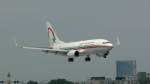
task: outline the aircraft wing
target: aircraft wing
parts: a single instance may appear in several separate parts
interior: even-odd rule
[[[45,51],[56,52],[68,52],[68,50],[56,49],[45,48],[37,47],[29,47],[23,46],[20,48],[28,49],[32,49]]]
[[[53,49],[46,47],[32,47],[19,45],[18,44],[16,41],[17,40],[14,41],[16,46],[21,48],[28,49],[32,49],[39,50],[47,52],[62,52],[67,53],[69,51],[67,50],[57,49]]]

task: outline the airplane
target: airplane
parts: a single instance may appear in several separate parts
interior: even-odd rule
[[[54,53],[55,55],[59,55],[66,56],[68,58],[68,62],[74,62],[74,59],[75,57],[86,56],[85,58],[85,62],[90,62],[91,60],[91,55],[95,55],[99,57],[107,58],[108,55],[111,49],[114,48],[114,45],[109,41],[105,39],[98,39],[86,40],[71,42],[65,42],[60,40],[57,35],[55,31],[54,32],[54,27],[48,22],[47,21],[47,26],[48,36],[49,46],[47,48],[43,47],[44,48],[38,47],[30,47],[19,45],[18,44],[15,39],[15,42],[16,46],[22,48],[26,49],[30,49],[41,50],[43,52],[48,53],[46,54],[50,53]],[[117,40],[117,45],[120,45],[120,42],[118,37]]]

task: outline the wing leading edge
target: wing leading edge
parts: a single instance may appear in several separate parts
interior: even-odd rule
[[[19,45],[18,44],[15,39],[14,42],[17,47],[18,47],[26,49],[31,49],[44,51],[55,52],[68,52],[68,50],[56,49],[45,48],[39,47],[32,47]]]

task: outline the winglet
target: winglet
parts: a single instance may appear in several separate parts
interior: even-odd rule
[[[16,40],[17,39],[14,39],[14,43],[17,48],[18,44]]]
[[[116,37],[117,45],[118,47],[120,44],[119,36]]]
[[[18,40],[14,39],[14,43],[16,47],[18,47],[22,48],[22,46],[18,45],[17,41]]]

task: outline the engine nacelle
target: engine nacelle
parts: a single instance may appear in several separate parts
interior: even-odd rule
[[[78,57],[79,55],[79,51],[75,50],[70,50],[67,54],[67,56],[74,56]]]

